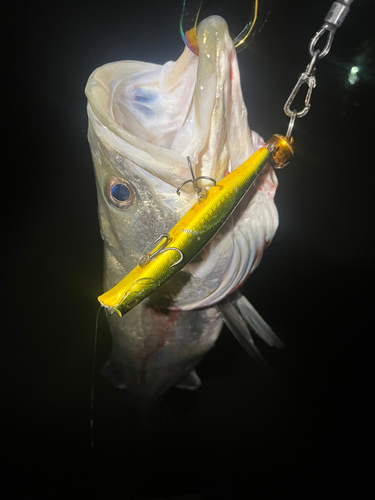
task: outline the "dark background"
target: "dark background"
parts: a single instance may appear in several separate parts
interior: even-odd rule
[[[204,386],[195,394],[172,389],[141,418],[126,394],[111,387],[100,375],[100,368],[109,354],[111,342],[103,314],[99,326],[94,418],[95,450],[90,449],[90,390],[97,295],[102,292],[102,246],[97,219],[96,190],[88,143],[84,88],[91,71],[105,63],[125,59],[162,63],[176,59],[184,48],[179,33],[180,0],[132,2],[109,0],[102,2],[91,1],[11,2],[2,23],[8,28],[3,45],[3,180],[3,246],[7,254],[3,261],[3,321],[1,351],[1,498],[78,498],[101,497],[111,499],[298,499],[375,498],[372,478],[374,462],[371,434],[373,425],[373,243],[374,136],[373,117],[375,82],[374,59],[374,2],[355,0],[347,19],[337,33],[330,54],[319,63],[310,113],[295,124],[295,160],[280,173],[276,200],[280,216],[280,229],[259,267],[244,288],[246,295],[287,345],[283,353],[259,346],[277,375],[272,378],[256,366],[226,329],[198,368]],[[242,85],[251,127],[267,138],[276,132],[285,133],[287,120],[281,108],[308,60],[307,45],[327,13],[332,1],[275,0],[267,24],[248,49],[239,54]],[[230,2],[215,11],[225,16],[233,34],[246,17],[250,2]],[[359,66],[358,82],[350,86],[348,77],[351,66]]]

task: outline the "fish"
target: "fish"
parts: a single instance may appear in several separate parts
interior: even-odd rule
[[[247,112],[242,95],[236,51],[225,20],[217,15],[202,20],[197,28],[198,56],[186,47],[177,62],[169,61],[163,65],[129,60],[106,64],[93,72],[86,86],[89,124],[88,137],[93,160],[97,187],[100,228],[104,244],[104,288],[110,290],[138,264],[141,256],[151,254],[159,237],[169,232],[196,202],[196,193],[188,184],[177,194],[178,187],[191,178],[187,158],[191,161],[196,177],[209,177],[219,182],[265,145],[259,135],[249,129]],[[111,354],[102,371],[112,384],[143,400],[154,400],[173,386],[194,390],[201,386],[201,381],[195,369],[204,356],[215,344],[225,322],[248,352],[260,362],[262,358],[253,340],[253,333],[272,346],[283,347],[281,341],[239,290],[250,274],[259,265],[264,249],[270,244],[278,226],[278,215],[274,200],[278,181],[272,165],[266,165],[255,182],[218,232],[196,257],[143,301],[121,317],[116,314],[108,316],[113,343]],[[208,189],[211,183],[202,179],[202,186]]]

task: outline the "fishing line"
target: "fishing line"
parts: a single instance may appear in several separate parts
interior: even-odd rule
[[[93,358],[92,363],[91,386],[91,390],[90,413],[90,425],[91,447],[93,450],[94,446],[94,388],[95,374],[95,370],[97,347],[97,341],[98,327],[99,315],[102,308],[101,304],[96,315],[95,331],[94,338]]]

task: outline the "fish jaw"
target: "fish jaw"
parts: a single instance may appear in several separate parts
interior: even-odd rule
[[[218,181],[226,174],[241,164],[254,153],[255,149],[248,124],[247,111],[243,99],[241,88],[239,71],[235,47],[230,37],[227,24],[224,19],[219,16],[210,16],[200,23],[197,32],[197,39],[199,47],[199,54],[194,94],[189,116],[182,128],[177,133],[171,148],[180,152],[182,156],[189,156],[194,164],[196,176],[206,176],[211,177]]]

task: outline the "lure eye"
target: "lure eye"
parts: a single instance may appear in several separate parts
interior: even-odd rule
[[[131,208],[134,203],[136,198],[134,189],[132,185],[128,182],[123,179],[116,177],[110,179],[107,185],[107,198],[111,205],[118,209],[125,210]]]
[[[127,305],[126,304],[127,309],[131,309],[132,308],[139,303],[139,300],[134,298],[130,301],[129,301]]]

